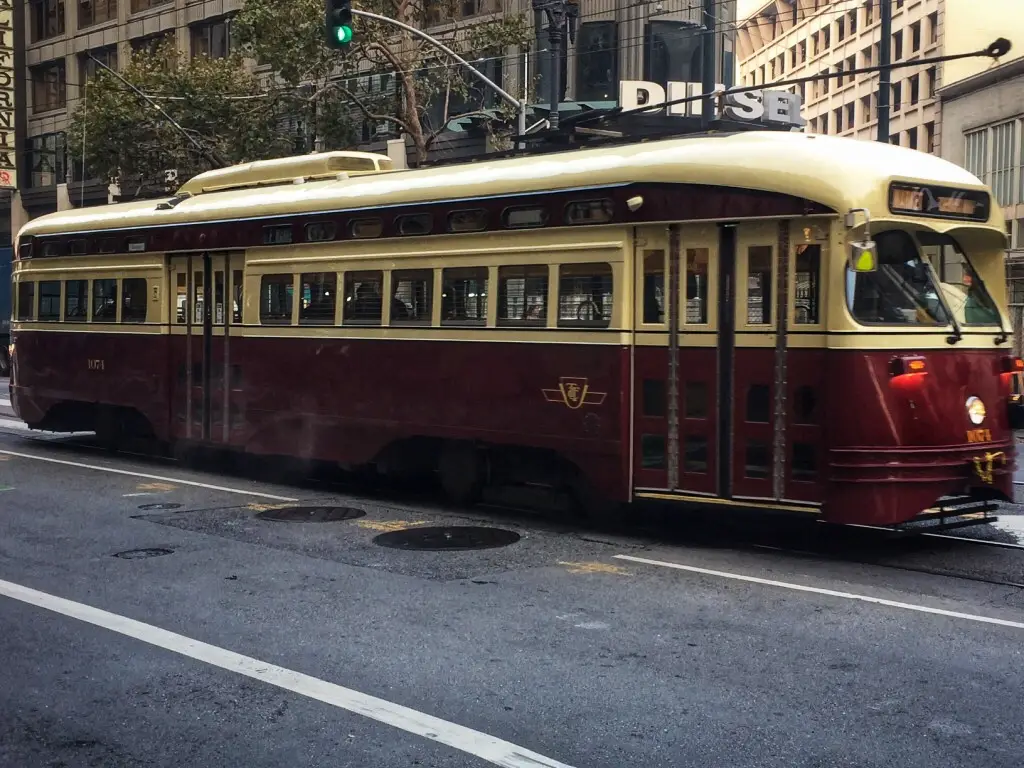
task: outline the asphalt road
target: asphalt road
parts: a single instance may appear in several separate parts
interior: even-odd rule
[[[280,485],[90,449],[87,441],[34,435],[0,425],[0,766],[361,766],[651,766],[902,766],[1020,766],[1023,747],[1024,550],[942,540],[818,548],[803,534],[759,544],[727,527],[682,524],[661,536],[599,532],[494,510],[453,511],[422,500],[347,495],[330,486]],[[402,537],[434,525],[492,527],[520,535],[508,546],[466,551],[418,551],[381,547],[376,537],[397,531]],[[292,498],[311,505],[357,508],[364,516],[339,522],[275,522],[259,517]]]

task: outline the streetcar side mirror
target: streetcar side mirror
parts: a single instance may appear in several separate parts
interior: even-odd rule
[[[875,242],[871,240],[853,242],[848,257],[849,268],[856,273],[867,273],[874,272],[878,269],[877,247]]]

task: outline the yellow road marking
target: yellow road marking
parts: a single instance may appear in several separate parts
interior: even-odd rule
[[[142,491],[169,491],[174,490],[176,486],[170,483],[154,482],[152,483],[142,483],[137,486],[137,490]]]
[[[618,575],[622,576],[626,575],[630,575],[628,571],[615,565],[593,561],[587,562],[571,562],[559,561],[558,564],[566,567],[569,573],[578,574],[599,574]]]
[[[403,530],[407,528],[426,524],[426,521],[405,521],[401,520],[389,521],[378,521],[358,520],[355,524],[365,529],[383,532],[391,532]]]

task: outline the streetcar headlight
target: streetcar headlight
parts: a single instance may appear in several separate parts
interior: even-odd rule
[[[978,425],[982,424],[986,416],[986,408],[982,400],[975,396],[970,396],[966,402],[966,408],[969,419],[974,425]]]

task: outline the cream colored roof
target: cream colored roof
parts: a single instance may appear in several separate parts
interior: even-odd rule
[[[684,183],[727,186],[783,193],[815,201],[842,213],[857,207],[869,208],[874,219],[888,217],[887,190],[891,180],[918,181],[964,188],[986,188],[977,178],[958,166],[929,154],[883,143],[789,132],[754,131],[734,134],[685,138],[364,176],[355,178],[200,194],[166,210],[158,210],[153,200],[64,211],[34,219],[21,230],[19,236],[237,219],[458,199],[637,182]],[[1002,229],[1002,211],[994,204],[989,224]]]

